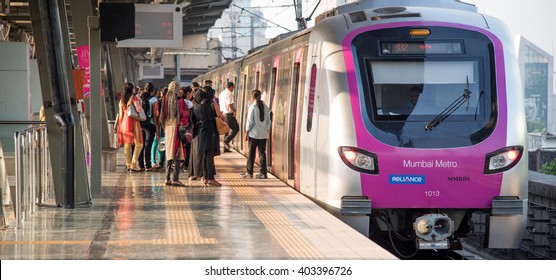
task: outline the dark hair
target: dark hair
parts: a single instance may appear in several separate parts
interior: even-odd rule
[[[418,86],[413,86],[415,87],[411,87],[409,90],[409,92],[416,92],[420,94],[422,93],[422,88]]]
[[[202,99],[206,96],[206,92],[201,88],[200,88],[195,91],[193,101],[198,104],[199,104],[204,100]]]
[[[124,95],[122,99],[123,103],[126,104],[132,96],[134,91],[135,87],[133,83],[132,83],[129,82],[124,84]]]
[[[234,87],[235,86],[233,82],[228,82],[226,86],[226,88]]]
[[[205,85],[214,83],[211,81],[213,80],[208,79],[204,81],[204,83]]]
[[[259,108],[259,118],[261,122],[264,121],[264,103],[261,99],[261,95],[262,95],[261,91],[257,89],[255,89],[254,91],[253,89],[252,95],[256,100],[257,107]]]
[[[154,90],[154,84],[151,82],[147,82],[144,86],[144,90],[149,93],[152,93]]]
[[[184,87],[181,87],[180,89],[183,93],[183,98],[186,99],[187,99],[187,95],[188,93],[193,91],[191,87],[192,86],[188,86]]]
[[[198,82],[193,82],[192,85],[194,88],[199,88],[200,86]]]
[[[208,87],[204,87],[199,89],[195,92],[195,96],[194,99],[196,103],[201,104],[205,104],[211,102],[214,97],[214,91],[212,88]]]

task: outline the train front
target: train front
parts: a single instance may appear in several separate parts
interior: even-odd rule
[[[419,249],[447,249],[459,237],[477,231],[471,220],[471,213],[481,211],[486,213],[486,248],[515,248],[519,246],[526,221],[527,203],[527,179],[526,130],[522,95],[515,53],[510,35],[499,22],[493,21],[489,29],[466,24],[463,17],[454,22],[429,20],[421,12],[419,21],[406,20],[389,22],[363,27],[350,32],[343,42],[344,51],[354,123],[357,147],[343,146],[337,150],[344,163],[360,173],[363,199],[368,198],[375,225],[379,230],[395,232],[397,236],[413,240]],[[361,205],[360,197],[345,196],[342,202],[342,211],[347,214]]]

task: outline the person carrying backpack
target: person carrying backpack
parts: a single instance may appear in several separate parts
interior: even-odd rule
[[[151,152],[152,147],[157,131],[157,126],[155,121],[153,121],[153,105],[157,100],[154,94],[154,86],[152,82],[147,82],[144,87],[144,90],[140,98],[142,102],[142,106],[147,118],[146,120],[141,122],[141,128],[143,136],[144,142],[144,146],[140,153],[139,158],[139,167],[141,171],[152,171]]]

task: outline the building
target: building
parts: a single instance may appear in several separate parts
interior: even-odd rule
[[[541,132],[556,133],[556,98],[554,98],[553,85],[553,56],[544,51],[534,44],[521,36],[517,36],[516,40],[516,44],[518,51],[518,58],[521,72],[521,76],[525,97],[525,106],[527,121],[528,132]]]

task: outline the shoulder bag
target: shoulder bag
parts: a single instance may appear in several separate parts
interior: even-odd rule
[[[220,118],[218,116],[215,118],[217,130],[220,135],[223,135],[229,133],[231,129],[230,129],[229,125]]]
[[[212,107],[215,116],[215,120],[217,131],[220,134],[218,135],[223,135],[229,133],[231,129],[230,129],[229,125],[220,118],[219,118],[215,108],[214,104],[213,102]]]
[[[127,110],[127,116],[136,120],[141,121],[145,121],[146,119],[146,115],[144,110],[141,110],[139,113],[132,101],[131,104],[128,105]]]

